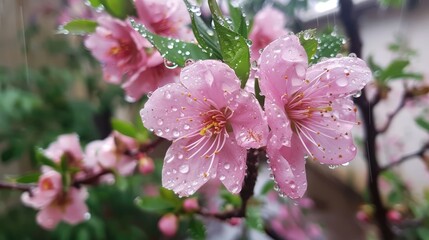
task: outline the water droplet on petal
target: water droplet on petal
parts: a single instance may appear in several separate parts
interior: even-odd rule
[[[166,59],[164,59],[164,64],[166,68],[170,69],[174,69],[178,67],[178,66],[177,64]]]
[[[357,98],[359,98],[362,94],[361,90],[359,90],[355,91],[353,94],[352,92],[352,97]]]
[[[348,85],[348,80],[345,78],[339,78],[336,80],[336,84],[341,87],[344,87]]]
[[[230,169],[230,163],[229,165],[228,163],[224,165],[224,167],[226,170]]]
[[[227,178],[223,175],[221,175],[219,179],[222,181],[226,179]]]
[[[157,123],[159,126],[163,125],[163,120],[162,119],[158,119]]]
[[[167,155],[165,159],[166,163],[169,163],[173,161],[175,157],[174,155]]]
[[[347,162],[340,165],[344,166],[347,166],[351,163],[349,162]]]
[[[173,137],[178,138],[180,136],[180,132],[176,129],[173,129]]]
[[[125,101],[130,103],[134,103],[138,100],[136,98],[126,95],[125,97]]]
[[[355,53],[351,53],[347,56],[354,58],[358,57],[357,56]]]
[[[184,174],[188,173],[189,171],[189,165],[185,164],[183,166],[182,164],[179,168],[179,172],[183,173]]]

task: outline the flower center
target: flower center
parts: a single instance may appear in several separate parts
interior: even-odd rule
[[[208,136],[217,135],[221,133],[224,129],[227,124],[227,120],[232,116],[232,110],[227,107],[221,110],[213,109],[201,114],[202,117],[206,117],[203,123],[204,127],[200,130],[199,134],[202,136]]]

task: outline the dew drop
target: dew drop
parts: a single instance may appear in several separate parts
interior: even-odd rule
[[[227,178],[223,175],[221,175],[219,179],[222,181],[226,179]]]
[[[180,173],[185,174],[189,172],[189,165],[185,164],[183,166],[182,164],[179,168],[179,172],[182,172]]]
[[[134,103],[138,100],[136,98],[126,95],[125,97],[125,101],[130,103]]]
[[[178,138],[180,136],[180,132],[176,129],[173,129],[173,137]]]
[[[165,91],[164,93],[164,97],[167,99],[171,99],[172,96],[170,92],[169,91]]]
[[[174,69],[178,67],[178,66],[177,64],[166,59],[164,59],[164,64],[166,68],[170,69]]]
[[[163,121],[162,119],[158,119],[157,124],[160,126],[162,126],[164,122]]]
[[[166,163],[169,163],[173,161],[175,157],[174,155],[167,155],[165,159]]]
[[[357,98],[359,98],[362,94],[361,90],[359,90],[355,91],[353,94],[352,92],[352,97]]]
[[[336,84],[341,87],[344,87],[348,85],[348,82],[346,78],[339,78],[336,80]]]
[[[229,165],[228,163],[224,165],[224,167],[226,170],[230,169],[230,163]]]
[[[189,130],[190,128],[191,127],[187,124],[185,124],[183,128],[185,129],[183,130]]]
[[[357,56],[355,53],[351,53],[347,56],[354,58],[358,57]]]
[[[192,59],[187,59],[185,62],[185,66],[189,66],[195,63],[196,62]]]
[[[335,169],[339,166],[335,165],[329,165],[328,168],[333,170],[334,169]]]
[[[160,138],[163,134],[163,131],[161,129],[157,129],[159,130],[156,130],[156,135],[160,136]]]
[[[340,165],[344,166],[347,166],[351,163],[349,162],[347,162]]]

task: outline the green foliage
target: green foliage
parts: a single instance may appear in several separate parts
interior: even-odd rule
[[[112,128],[122,134],[126,136],[128,136],[134,138],[136,137],[137,129],[131,123],[118,119],[111,119]]]
[[[416,117],[415,121],[417,124],[419,126],[426,131],[429,132],[429,122],[425,117],[421,116],[417,118]]]
[[[39,178],[41,174],[40,172],[33,172],[25,174],[24,174],[18,177],[14,178],[9,178],[10,181],[18,183],[33,183],[38,182]]]
[[[59,33],[63,33],[68,34],[68,33],[72,34],[76,34],[80,35],[92,33],[94,32],[98,24],[94,21],[85,19],[76,19],[71,21],[60,27]]]
[[[318,49],[318,41],[315,36],[316,29],[310,29],[301,32],[297,34],[301,44],[305,50],[307,54],[308,60],[310,63],[310,59],[311,60]]]
[[[264,225],[260,210],[260,207],[250,206],[247,208],[246,217],[246,225],[250,228],[260,231],[264,231]]]
[[[103,5],[106,12],[115,17],[121,19],[125,19],[126,17],[135,15],[135,10],[134,5],[132,0],[99,0],[99,3]],[[97,6],[97,2],[93,2],[96,4]]]
[[[404,0],[379,0],[380,4],[389,7],[401,8],[400,7],[404,6]]]
[[[145,196],[143,197],[138,197],[135,201],[136,205],[141,209],[145,211],[150,212],[161,214],[171,212],[177,207],[177,205],[170,201],[160,196],[153,197]]]
[[[313,57],[312,56],[311,62],[314,63],[318,62],[320,59],[325,58],[329,58],[334,57],[339,53],[340,53],[342,48],[345,43],[345,39],[339,35],[336,31],[333,31],[327,34],[323,34],[318,38],[319,44],[317,50],[317,51]]]
[[[190,238],[194,240],[205,240],[206,238],[206,230],[204,225],[203,222],[199,220],[194,217],[192,217],[189,222],[188,231]]]
[[[146,29],[143,25],[131,20],[132,26],[144,37],[155,46],[156,49],[160,52],[163,57],[172,63],[170,69],[178,66],[184,67],[188,59],[196,60],[209,59],[213,57],[213,52],[207,49],[203,49],[197,45],[193,43],[184,42],[180,40],[168,37],[163,37],[155,34]]]

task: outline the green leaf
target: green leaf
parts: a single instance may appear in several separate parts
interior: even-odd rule
[[[164,213],[170,212],[174,210],[176,206],[172,203],[159,196],[155,197],[151,197],[145,196],[147,197],[138,197],[135,201],[136,205],[141,209],[145,211],[157,213],[161,214]]]
[[[14,182],[19,183],[33,183],[38,182],[39,178],[41,174],[40,172],[36,172],[34,173],[30,173],[20,176],[11,180]]]
[[[215,58],[213,52],[206,49],[203,49],[197,45],[193,43],[184,42],[177,39],[165,37],[160,36],[152,33],[146,29],[143,25],[138,23],[133,20],[130,20],[133,27],[144,37],[159,51],[164,58],[173,63],[173,65],[169,67],[173,68],[177,66],[184,67],[186,62],[188,59],[197,60],[210,59]]]
[[[199,220],[194,217],[192,217],[189,223],[189,225],[188,232],[192,240],[202,240],[206,239],[206,230],[204,224]]]
[[[64,33],[77,34],[79,35],[93,33],[98,25],[98,23],[94,21],[85,19],[77,19],[69,22],[64,25],[60,26],[59,34],[60,33]]]
[[[69,170],[69,162],[70,162],[69,158],[67,154],[65,154],[61,157],[60,166],[60,172],[62,177],[63,191],[66,192],[67,192],[70,186],[71,182],[71,176],[68,170]]]
[[[417,124],[419,126],[425,130],[429,132],[429,121],[428,121],[423,117],[419,117],[415,119],[415,121]]]
[[[123,176],[116,172],[115,173],[115,184],[120,191],[124,192],[128,189],[129,185],[129,182],[128,182],[126,177]]]
[[[264,106],[265,98],[265,96],[261,95],[261,90],[259,84],[259,78],[255,78],[255,96],[261,106]]]
[[[217,37],[214,33],[205,23],[201,18],[201,17],[196,14],[194,9],[198,7],[193,5],[188,2],[190,1],[185,0],[186,5],[191,18],[192,28],[194,35],[200,46],[213,52],[214,58],[219,59],[223,58],[220,52],[220,48],[219,43]]]
[[[246,19],[242,11],[241,7],[237,6],[237,7],[232,4],[231,1],[232,0],[229,0],[228,3],[229,10],[229,14],[231,18],[235,32],[239,33],[242,37],[247,38],[248,36],[248,27],[246,21]]]
[[[384,82],[391,79],[397,78],[401,78],[402,75],[405,68],[410,64],[409,60],[397,59],[393,61],[380,73],[379,78],[380,81]]]
[[[225,63],[229,65],[235,72],[237,76],[241,81],[241,87],[244,87],[248,79],[250,71],[250,52],[245,38],[244,38],[239,34],[222,25],[218,20],[214,20],[215,30],[219,40],[222,56]]]
[[[226,202],[224,203],[230,204],[235,207],[240,207],[242,203],[241,198],[240,199],[239,195],[232,194],[226,191],[221,193],[221,198]]]
[[[308,58],[309,63],[310,62],[317,50],[318,44],[318,42],[314,35],[316,30],[314,29],[308,29],[310,30],[306,30],[299,33],[297,35],[299,38],[301,44],[305,50],[307,54]]]
[[[98,7],[102,6],[101,1],[102,0],[88,0],[89,4],[94,8],[98,8]]]
[[[165,189],[167,188],[159,187],[160,197],[173,203],[176,205],[180,204],[181,200],[177,197],[173,191],[171,190]]]
[[[8,144],[10,144],[10,145],[4,149],[0,156],[1,160],[1,161],[5,163],[15,159],[17,159],[22,156],[23,152],[24,150],[25,152],[24,146],[23,146],[18,142],[13,142]]]
[[[417,234],[419,237],[419,239],[427,239],[429,235],[429,229],[426,227],[420,226],[422,227],[418,227],[417,230],[416,228]]]
[[[56,170],[59,170],[59,166],[52,160],[46,157],[44,153],[44,150],[40,148],[37,148],[35,151],[35,157],[38,163],[43,166],[48,166]]]
[[[263,222],[263,220],[261,216],[260,209],[256,207],[248,207],[246,211],[246,225],[251,228],[260,231],[264,231]]]
[[[135,127],[130,123],[122,120],[117,119],[113,119],[111,120],[112,128],[122,134],[130,137],[135,138],[137,131]]]
[[[125,19],[128,15],[129,16],[135,15],[135,11],[133,1],[131,0],[100,0],[101,3],[104,7],[106,11],[107,12],[114,17],[121,19]]]
[[[336,56],[341,50],[345,42],[344,38],[340,36],[334,31],[329,34],[323,34],[319,37],[318,42],[319,42],[317,51],[311,60],[311,63],[316,63],[322,58],[331,58]]]
[[[274,185],[274,181],[268,181],[263,187],[261,191],[262,196],[263,195],[266,195],[269,191],[273,190],[275,183]]]

